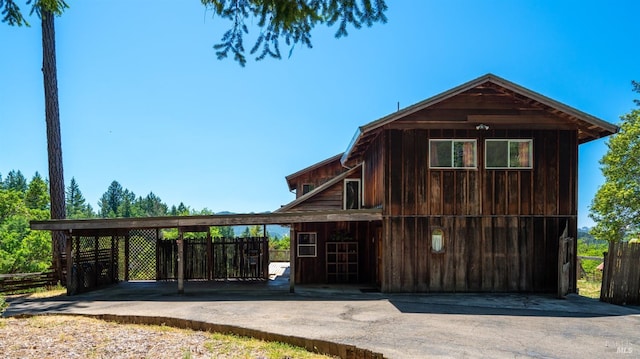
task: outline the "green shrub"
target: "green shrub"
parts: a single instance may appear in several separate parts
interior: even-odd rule
[[[5,298],[4,296],[0,294],[0,316],[3,313],[8,305],[6,302]]]

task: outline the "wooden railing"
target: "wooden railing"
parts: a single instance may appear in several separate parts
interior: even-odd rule
[[[0,274],[0,293],[11,293],[43,287],[55,284],[55,273],[51,270],[47,270],[49,271],[34,273]]]

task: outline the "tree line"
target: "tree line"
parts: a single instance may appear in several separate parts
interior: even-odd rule
[[[42,231],[30,231],[29,221],[50,219],[49,183],[37,171],[29,181],[20,170],[12,170],[4,177],[0,173],[0,273],[20,273],[44,271],[51,266],[52,252],[51,232]],[[195,210],[182,203],[170,207],[152,192],[145,196],[138,196],[114,180],[99,200],[96,211],[86,200],[76,180],[72,178],[66,189],[66,214],[68,219],[84,219],[99,218],[204,215],[211,215],[215,213],[209,209]],[[234,227],[211,227],[212,238],[235,237]],[[238,233],[241,237],[259,237],[264,235],[263,226],[251,226]],[[276,249],[287,248],[289,243],[288,237],[281,238],[267,233],[270,238],[271,247]],[[177,229],[163,230],[163,238],[168,239],[178,238]],[[187,239],[198,234],[186,233]]]

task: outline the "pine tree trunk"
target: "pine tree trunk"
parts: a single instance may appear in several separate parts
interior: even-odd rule
[[[54,15],[50,12],[42,9],[41,16],[42,23],[43,73],[45,97],[45,113],[48,153],[49,181],[52,219],[62,219],[66,218],[65,203],[65,192],[62,157],[58,96],[55,38]],[[53,265],[58,279],[63,282],[61,255],[65,249],[65,235],[60,232],[52,232],[52,243]]]

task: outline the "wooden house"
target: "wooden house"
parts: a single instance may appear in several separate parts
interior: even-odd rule
[[[566,228],[569,237],[577,235],[578,145],[618,132],[616,126],[496,76],[488,74],[360,127],[345,152],[286,177],[289,189],[296,191],[296,199],[275,212],[299,214],[332,211],[381,210],[381,219],[368,221],[332,221],[296,223],[292,225],[292,275],[296,283],[353,283],[377,285],[383,292],[553,292],[559,285],[559,239]],[[575,271],[568,271],[568,290],[574,293],[576,286]],[[572,254],[560,262],[575,266],[575,241]]]
[[[58,231],[66,235],[65,264],[57,268],[58,278],[66,278],[69,293],[84,291],[123,280],[177,280],[179,293],[184,290],[184,280],[263,280],[268,277],[268,242],[266,238],[211,239],[210,227],[242,225],[281,224],[290,226],[292,243],[290,285],[301,284],[348,283],[377,287],[384,292],[553,292],[574,292],[576,288],[575,267],[575,243],[566,239],[577,235],[578,145],[613,134],[618,127],[498,77],[488,74],[358,128],[346,151],[286,177],[289,189],[296,191],[296,199],[272,213],[173,217],[31,221],[31,229]],[[178,238],[173,242],[162,237],[163,229],[177,228]]]

